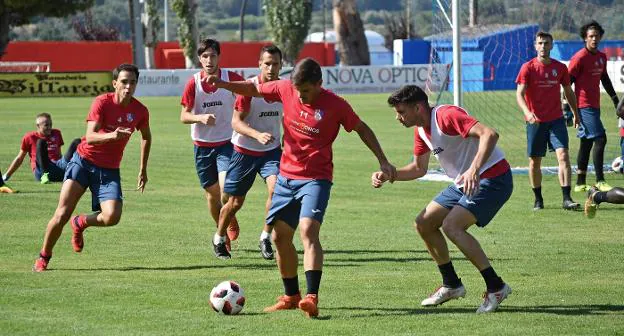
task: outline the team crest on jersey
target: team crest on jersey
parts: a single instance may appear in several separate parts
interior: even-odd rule
[[[557,73],[558,74],[556,69],[552,69],[552,75],[555,77],[557,77]]]
[[[324,114],[324,111],[320,110],[321,109],[316,109],[315,112],[314,116],[315,120],[319,121],[323,118]]]
[[[599,62],[597,61],[595,61],[595,66],[598,66],[599,64]]]
[[[127,112],[126,119],[128,122],[132,122],[134,119],[134,115],[132,113],[128,113]]]
[[[604,61],[602,58],[600,59],[599,60],[600,65],[604,65]]]
[[[548,79],[549,78],[549,74],[547,73],[545,73],[545,78]]]
[[[119,117],[117,120],[118,123],[122,123],[123,121],[122,117]]]

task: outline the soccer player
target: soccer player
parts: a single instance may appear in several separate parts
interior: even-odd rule
[[[141,132],[140,161],[137,190],[143,192],[147,182],[147,165],[152,141],[148,109],[133,97],[137,84],[139,73],[138,68],[131,64],[122,64],[112,71],[114,92],[103,94],[95,98],[86,119],[87,123],[86,133],[66,169],[57,208],[47,227],[40,255],[33,267],[33,271],[41,272],[47,269],[54,247],[77,204],[88,187],[91,191],[93,213],[74,216],[70,221],[73,233],[71,241],[75,252],[81,252],[84,246],[83,231],[90,226],[98,226],[102,227],[116,225],[120,220],[122,212],[122,193],[119,168],[125,146],[134,130]]]
[[[542,177],[541,168],[541,162],[546,153],[547,147],[551,147],[556,153],[559,168],[558,175],[563,195],[562,208],[568,210],[577,210],[580,205],[572,200],[570,193],[571,168],[568,150],[569,140],[559,98],[560,84],[563,88],[568,102],[573,113],[573,124],[576,129],[579,120],[575,97],[570,85],[570,80],[566,65],[550,57],[550,52],[553,46],[553,40],[550,34],[543,32],[536,33],[535,46],[537,57],[523,64],[516,80],[517,85],[516,100],[524,114],[528,144],[527,151],[529,158],[529,178],[535,197],[533,210],[539,210],[545,208],[541,190]]]
[[[224,194],[230,198],[223,206],[220,213],[217,231],[214,236],[213,243],[217,258],[227,259],[231,257],[226,245],[226,230],[233,217],[241,208],[245,200],[245,196],[250,189],[254,182],[257,173],[265,180],[268,191],[268,198],[266,202],[266,209],[268,213],[279,169],[279,162],[281,157],[280,138],[280,130],[282,111],[282,103],[278,101],[268,101],[261,97],[237,96],[232,121],[233,132],[232,141],[234,149],[226,177],[224,188]],[[260,53],[259,66],[261,73],[250,81],[256,84],[261,84],[279,79],[279,73],[282,63],[282,52],[277,46],[269,45],[262,48]],[[270,238],[272,230],[271,225],[265,224],[259,240],[260,253],[264,259],[271,260],[274,256]]]
[[[262,97],[266,99],[283,103],[284,144],[279,173],[266,223],[273,226],[273,238],[277,251],[277,262],[286,295],[279,296],[277,304],[265,308],[264,312],[301,308],[308,318],[318,316],[318,294],[322,275],[323,255],[319,234],[329,199],[333,172],[332,145],[338,134],[341,124],[347,132],[356,131],[361,139],[377,158],[382,170],[393,180],[396,172],[394,166],[389,163],[372,130],[362,121],[345,100],[322,87],[322,73],[320,65],[310,57],[297,62],[289,80],[280,80],[257,84],[250,82],[226,82],[216,76],[210,76],[207,80],[217,86],[247,96]],[[302,299],[299,289],[297,269],[298,257],[293,241],[295,230],[299,227],[304,251],[303,262],[307,284],[307,295]]]
[[[33,174],[36,180],[42,184],[46,184],[50,182],[59,182],[63,180],[64,173],[68,163],[71,159],[81,139],[74,139],[65,154],[62,156],[61,147],[64,143],[61,130],[52,128],[52,119],[50,114],[46,113],[41,113],[36,116],[36,124],[37,130],[28,132],[23,136],[20,150],[18,154],[9,166],[6,173],[3,177],[7,182],[13,174],[21,165],[26,155],[30,155],[30,163]]]
[[[455,244],[480,272],[485,281],[487,290],[484,294],[484,300],[476,313],[493,312],[513,290],[497,275],[477,240],[466,231],[474,224],[482,228],[488,224],[513,193],[513,181],[511,171],[502,151],[496,146],[499,136],[493,129],[479,122],[463,109],[453,105],[429,106],[427,95],[419,86],[407,85],[391,94],[387,101],[395,110],[397,120],[406,127],[416,126],[414,137],[414,158],[411,163],[397,170],[396,180],[406,181],[418,179],[427,173],[431,151],[435,155],[448,177],[454,179],[454,183],[441,192],[420,213],[416,219],[415,226],[437,265],[442,276],[443,284],[429,297],[422,301],[421,306],[436,306],[450,300],[465,296],[466,291],[452,264],[444,235]],[[383,172],[375,172],[372,176],[372,185],[378,189],[390,178]]]
[[[594,218],[596,214],[598,207],[600,203],[624,204],[624,188],[618,187],[614,187],[607,191],[599,191],[598,186],[592,186],[587,192],[587,199],[585,203],[584,209],[585,215],[589,218]]]
[[[584,42],[584,47],[572,57],[569,64],[570,82],[574,84],[580,118],[577,133],[580,143],[577,159],[577,180],[575,188],[575,192],[587,191],[586,176],[590,153],[593,146],[593,160],[596,177],[596,187],[601,191],[608,191],[612,187],[605,182],[603,168],[605,147],[607,142],[606,133],[600,118],[601,111],[600,106],[600,82],[611,99],[617,111],[617,107],[619,100],[606,69],[607,59],[606,55],[598,49],[600,42],[605,31],[598,22],[592,21],[580,27],[580,35]]]
[[[191,125],[191,135],[194,145],[194,153],[196,170],[201,186],[204,190],[208,208],[216,226],[218,225],[219,217],[222,206],[227,200],[222,197],[225,178],[232,153],[232,145],[231,141],[233,129],[231,125],[235,99],[235,95],[228,91],[209,84],[203,79],[210,75],[218,76],[224,80],[244,81],[244,78],[234,72],[222,70],[219,66],[219,60],[221,56],[220,45],[218,41],[211,39],[205,39],[200,42],[197,53],[202,69],[191,77],[185,87],[181,101],[182,107],[180,117],[182,123]],[[240,231],[235,217],[232,217],[227,233],[229,240],[236,240]]]

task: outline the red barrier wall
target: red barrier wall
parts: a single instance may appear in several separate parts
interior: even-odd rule
[[[91,42],[83,41],[77,42],[55,41],[17,41],[10,42],[1,61],[27,61],[50,62],[51,71],[109,71],[122,63],[132,63],[132,58],[131,44],[127,41],[107,42]],[[271,42],[222,42],[221,47],[223,56],[220,61],[220,66],[233,68],[248,67],[257,67],[260,48]],[[175,42],[159,42],[155,51],[155,67],[159,69],[168,68],[184,68],[184,57],[177,41]],[[335,52],[333,43],[306,43],[298,58],[313,57],[323,66],[335,66]]]

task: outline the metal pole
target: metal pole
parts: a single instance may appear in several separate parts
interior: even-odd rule
[[[407,34],[406,38],[409,39],[411,39],[410,30],[411,17],[410,10],[410,4],[411,0],[406,0],[406,30]]]
[[[458,106],[462,106],[462,102],[461,63],[461,38],[460,29],[461,31],[460,21],[459,0],[452,0],[452,10],[453,32],[452,34],[453,38],[453,87],[454,105]]]
[[[326,0],[322,0],[322,27],[323,25],[322,40],[324,42],[326,42]]]
[[[168,0],[164,0],[164,41],[169,41],[168,26]]]
[[[140,69],[145,69],[145,53],[143,33],[143,27],[141,19],[142,14],[143,10],[142,0],[135,0],[132,2],[133,6],[133,14],[132,23],[135,27],[135,31],[133,44],[134,58],[135,65]]]

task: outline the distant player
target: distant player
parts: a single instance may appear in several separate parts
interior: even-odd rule
[[[594,218],[596,214],[599,204],[603,203],[620,204],[624,204],[624,188],[618,187],[614,187],[607,191],[599,191],[596,186],[592,186],[587,192],[587,198],[584,209],[585,211],[585,215],[589,218]]]
[[[113,93],[102,94],[94,99],[87,117],[86,134],[67,166],[57,208],[47,227],[40,255],[33,267],[33,271],[41,272],[47,269],[54,247],[77,204],[87,188],[91,189],[93,214],[74,216],[71,220],[73,250],[80,253],[84,246],[83,231],[90,226],[113,226],[119,222],[122,214],[122,194],[120,172],[120,164],[124,150],[132,133],[137,129],[141,134],[140,161],[137,190],[143,192],[147,182],[147,165],[152,141],[148,109],[133,97],[137,84],[139,73],[138,68],[131,64],[122,64],[113,71]]]
[[[454,179],[454,183],[444,190],[422,210],[416,219],[416,228],[441,272],[443,283],[430,297],[422,301],[422,306],[436,306],[450,300],[465,296],[466,291],[452,264],[444,235],[455,244],[479,271],[485,280],[487,290],[484,294],[484,300],[476,313],[493,312],[513,290],[497,275],[477,240],[466,231],[474,224],[480,227],[486,226],[511,196],[513,188],[513,180],[510,167],[502,152],[496,145],[499,135],[492,128],[480,123],[463,109],[453,105],[430,106],[425,92],[419,86],[409,85],[396,91],[388,98],[388,102],[395,110],[397,120],[406,127],[416,126],[414,137],[414,159],[410,164],[397,170],[396,180],[405,181],[418,179],[427,173],[430,156],[433,152],[448,177]],[[372,176],[372,185],[378,189],[390,178],[384,172],[375,172]]]
[[[580,140],[580,144],[577,159],[577,182],[575,188],[575,192],[587,191],[586,176],[590,153],[593,146],[593,160],[596,177],[596,187],[601,191],[607,191],[611,189],[610,185],[605,182],[603,169],[604,159],[604,152],[607,141],[606,133],[600,118],[601,113],[600,104],[600,82],[611,99],[616,109],[619,101],[607,71],[607,56],[598,49],[600,42],[605,31],[598,22],[592,21],[580,27],[580,35],[585,43],[584,48],[578,51],[571,59],[569,64],[570,80],[575,86],[575,94],[577,99],[580,118],[577,136]]]
[[[526,123],[529,163],[529,178],[535,197],[533,210],[539,210],[545,208],[541,190],[542,177],[541,168],[541,162],[546,153],[547,147],[552,147],[556,154],[559,168],[558,175],[563,195],[562,208],[568,210],[577,210],[580,205],[572,200],[570,193],[571,168],[568,150],[569,140],[559,98],[560,86],[562,86],[568,102],[573,113],[573,121],[574,127],[578,126],[578,114],[575,97],[570,85],[570,80],[566,66],[562,63],[550,57],[550,52],[553,46],[553,40],[550,34],[543,32],[536,33],[535,46],[537,57],[523,64],[516,80],[517,86],[516,101],[523,112]]]
[[[226,173],[229,165],[232,152],[232,146],[231,139],[233,130],[231,125],[235,99],[235,95],[226,90],[218,88],[203,81],[209,75],[219,76],[224,81],[241,81],[245,79],[233,72],[220,69],[219,62],[221,56],[220,45],[218,41],[211,39],[205,39],[200,42],[197,52],[202,70],[194,74],[192,78],[186,84],[181,100],[182,107],[180,116],[180,120],[185,124],[190,124],[191,135],[194,145],[195,166],[201,187],[204,189],[209,211],[217,226],[222,205],[228,200],[222,199]],[[238,238],[239,230],[237,221],[233,217],[227,232],[229,239],[234,240]]]
[[[6,173],[3,177],[7,182],[13,174],[21,165],[26,155],[30,156],[30,163],[33,174],[36,180],[43,184],[62,181],[67,164],[71,159],[81,139],[74,139],[70,145],[65,155],[62,155],[61,146],[64,144],[61,130],[52,128],[52,119],[50,114],[46,113],[41,113],[36,116],[36,131],[28,132],[23,136],[20,151],[8,168]]]
[[[274,227],[273,239],[277,249],[277,261],[286,295],[279,296],[277,304],[265,308],[264,312],[301,308],[308,318],[318,316],[318,294],[322,275],[323,255],[319,234],[330,195],[333,171],[332,145],[338,134],[341,125],[347,132],[356,131],[362,140],[377,158],[382,169],[393,181],[396,171],[386,158],[372,130],[362,121],[345,100],[322,87],[322,73],[320,65],[310,57],[297,62],[289,80],[280,80],[259,84],[248,82],[226,82],[216,76],[211,76],[207,79],[218,87],[248,96],[261,97],[273,101],[281,101],[283,105],[284,144],[279,173],[266,223]],[[295,231],[299,226],[304,252],[303,264],[307,283],[307,294],[303,299],[300,294],[297,271],[298,267],[298,257],[293,241]]]
[[[232,257],[226,246],[226,230],[233,217],[242,207],[247,193],[250,189],[254,182],[257,173],[265,180],[268,191],[268,198],[266,204],[266,212],[270,208],[272,196],[279,171],[279,163],[281,156],[280,142],[281,138],[280,132],[282,113],[282,103],[278,101],[269,101],[262,97],[255,97],[237,96],[232,122],[233,131],[232,140],[234,149],[226,177],[224,188],[224,192],[229,198],[222,208],[220,213],[218,227],[213,243],[215,249],[215,253],[218,258],[226,259]],[[282,54],[280,49],[272,45],[261,48],[259,66],[262,73],[250,80],[255,84],[261,84],[279,79],[279,73],[282,63]],[[263,258],[269,260],[273,259],[274,255],[271,243],[272,226],[265,224],[260,237],[259,247]]]

